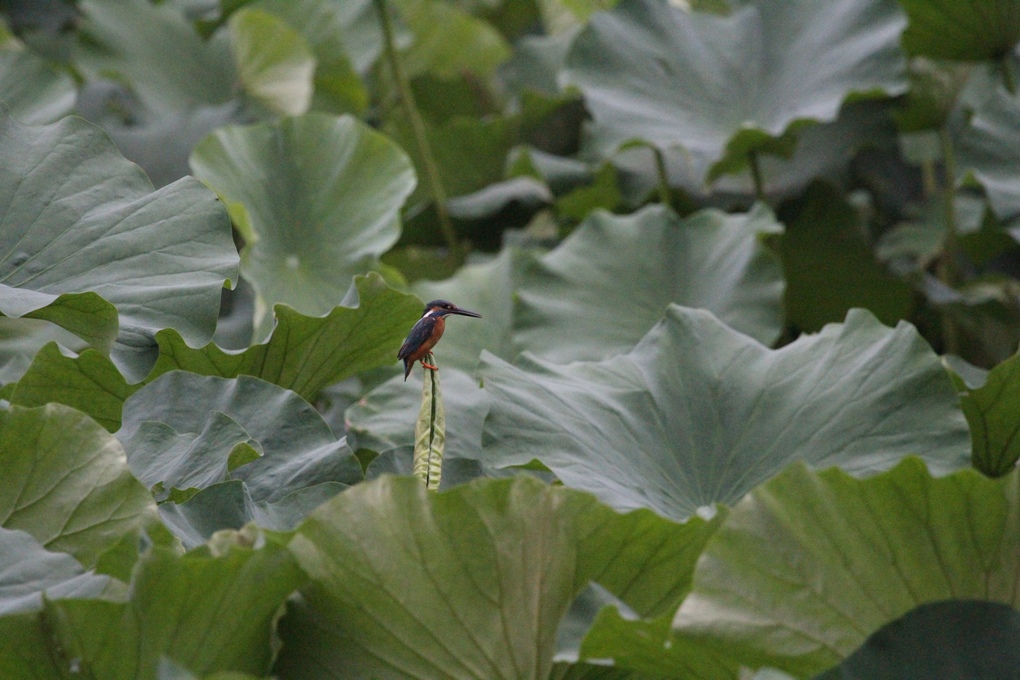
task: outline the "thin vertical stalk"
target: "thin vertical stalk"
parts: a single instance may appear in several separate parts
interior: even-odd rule
[[[956,171],[955,156],[951,137],[947,127],[942,127],[940,131],[945,176],[942,194],[944,206],[944,214],[946,231],[944,260],[946,265],[942,281],[948,285],[954,286],[960,282],[959,257],[959,242],[957,218],[955,203],[955,187]]]
[[[944,205],[944,214],[946,234],[942,256],[938,269],[939,278],[947,285],[954,288],[961,282],[959,237],[955,201],[955,187],[956,173],[955,154],[949,130],[944,125],[939,132],[942,149],[944,172],[944,178],[942,194]],[[959,328],[948,312],[942,312],[942,336],[945,353],[958,353],[960,343]]]
[[[749,161],[756,197],[760,202],[765,202],[765,195],[764,182],[760,164],[760,158],[757,150],[751,150],[749,153]]]
[[[657,188],[659,196],[659,200],[663,205],[672,206],[672,198],[668,180],[668,176],[663,153],[657,146],[650,146],[653,153],[657,172]]]
[[[384,50],[398,93],[401,104],[409,121],[428,187],[436,207],[441,230],[453,259],[458,262],[462,261],[464,256],[462,247],[456,236],[446,205],[446,196],[433,151],[427,137],[423,120],[417,107],[409,81],[401,66],[397,50],[390,12],[386,0],[374,0],[379,15],[384,38]]]

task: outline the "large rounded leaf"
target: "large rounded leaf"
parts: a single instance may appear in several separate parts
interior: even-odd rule
[[[29,533],[47,549],[71,553],[84,565],[91,566],[101,554],[121,539],[155,518],[155,505],[150,493],[130,474],[121,445],[100,426],[83,414],[65,406],[53,404],[33,409],[14,407],[0,411],[0,466],[3,482],[0,486],[0,524],[7,529],[20,529]]]
[[[334,307],[350,286],[351,277],[377,265],[379,256],[391,247],[400,234],[399,209],[416,184],[410,161],[396,144],[349,116],[339,117],[311,114],[273,124],[222,128],[198,144],[190,162],[197,177],[208,183],[230,206],[235,222],[248,243],[242,254],[242,273],[252,282],[267,310],[277,303],[284,303],[305,314],[323,315]]]
[[[854,474],[866,475],[890,468],[907,454],[919,453],[938,471],[945,472],[968,465],[969,436],[954,388],[933,351],[910,325],[887,329],[866,312],[854,310],[845,321],[774,351],[727,327],[707,312],[671,306],[663,320],[629,353],[601,361],[558,366],[523,355],[519,368],[485,355],[481,373],[492,400],[485,430],[483,461],[497,466],[522,465],[537,457],[568,486],[588,490],[616,508],[648,507],[667,517],[682,518],[715,503],[731,503],[796,459],[818,466],[837,465]]]
[[[354,488],[319,508],[299,529],[290,547],[312,580],[304,590],[305,604],[290,611],[282,626],[284,651],[277,671],[287,678],[547,678],[558,627],[570,601],[588,582],[597,582],[642,615],[672,613],[690,585],[696,558],[721,521],[695,519],[681,526],[644,510],[621,515],[583,493],[544,485],[528,477],[504,480],[480,480],[444,492],[428,493],[418,479],[385,477]]]
[[[0,314],[47,319],[72,331],[105,352],[114,342],[112,358],[133,380],[142,378],[155,358],[154,333],[162,328],[175,327],[189,343],[206,343],[213,334],[224,280],[236,277],[237,255],[231,239],[226,213],[214,194],[189,177],[155,192],[140,169],[123,158],[102,131],[78,118],[68,118],[49,126],[25,127],[5,115],[0,116],[0,212]]]
[[[749,213],[730,216],[712,209],[682,220],[665,207],[653,206],[625,218],[599,212],[587,220],[560,246],[523,274],[518,294],[521,305],[514,339],[523,350],[563,364],[573,360],[601,359],[632,348],[661,317],[664,309],[671,303],[708,309],[730,326],[768,345],[775,341],[783,325],[781,302],[784,287],[779,259],[761,243],[762,235],[780,233],[783,229],[766,207],[760,204]]]
[[[752,666],[771,665],[804,677],[826,669],[854,651],[868,635],[921,604],[954,598],[988,600],[1016,607],[1020,602],[1016,587],[1020,573],[1020,500],[1017,474],[993,481],[969,469],[942,479],[933,479],[920,461],[910,459],[885,475],[858,481],[835,469],[816,474],[801,465],[794,466],[741,501],[709,542],[694,574],[694,589],[681,606],[675,621],[679,635],[698,639],[707,646],[725,650],[733,661]]]
[[[791,127],[806,121],[834,121],[845,99],[851,94],[898,93],[905,89],[904,60],[898,44],[905,19],[894,3],[877,0],[825,4],[811,0],[764,0],[744,5],[726,17],[687,11],[657,0],[624,0],[612,12],[597,14],[575,42],[567,61],[569,80],[581,88],[609,153],[631,138],[643,139],[663,149],[678,146],[688,150],[694,176],[710,180],[722,172],[738,169],[755,150],[789,153],[792,149]]]
[[[280,674],[292,678],[505,678],[546,680],[551,668],[557,625],[574,595],[576,547],[569,515],[563,509],[567,494],[530,479],[461,486],[442,494],[429,493],[417,478],[385,477],[350,490],[319,508],[300,526],[290,548],[312,580],[303,591],[308,607],[284,633],[285,645]]]

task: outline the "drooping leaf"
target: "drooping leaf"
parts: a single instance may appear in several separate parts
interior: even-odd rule
[[[228,25],[240,82],[251,96],[272,111],[284,115],[299,116],[308,110],[314,89],[313,79],[316,63],[315,57],[303,36],[284,21],[266,11],[246,8],[231,15]]]
[[[95,350],[85,350],[76,357],[65,356],[56,343],[51,342],[43,347],[34,357],[28,369],[17,383],[10,398],[11,403],[27,407],[43,406],[48,403],[60,403],[74,408],[85,413],[109,431],[114,432],[120,429],[123,403],[140,386],[129,384],[110,360]]]
[[[201,489],[228,479],[228,475],[237,465],[231,465],[234,456],[243,456],[243,462],[251,462],[264,455],[258,442],[252,438],[238,422],[222,412],[212,411],[205,421],[191,425],[199,432],[178,432],[172,427],[155,419],[142,421],[134,428],[118,436],[129,454],[129,462],[133,473],[147,488],[156,489],[157,500],[180,498],[178,492]],[[134,417],[135,404],[128,404],[129,417]]]
[[[771,0],[743,5],[726,17],[687,11],[653,0],[624,0],[610,12],[595,15],[574,43],[567,60],[569,81],[579,86],[594,117],[604,153],[610,154],[631,138],[643,139],[663,149],[679,146],[687,150],[693,176],[704,181],[745,168],[750,152],[790,154],[796,129],[810,122],[832,122],[849,95],[900,94],[905,88],[905,62],[899,48],[899,36],[906,21],[895,5],[877,0],[831,5],[805,0]]]
[[[120,589],[110,577],[87,572],[75,558],[65,553],[49,552],[27,533],[0,527],[0,617],[23,611],[40,611],[43,607],[43,597],[51,600],[62,598],[96,598],[109,595],[120,594]]]
[[[92,566],[100,555],[127,534],[135,533],[154,518],[155,505],[150,494],[129,472],[123,450],[115,438],[84,414],[62,405],[52,404],[30,409],[14,406],[0,410],[0,500],[0,523],[4,528],[24,530],[48,550],[70,553],[85,566]]]
[[[289,551],[277,542],[249,532],[221,539],[220,544],[233,542],[211,554],[206,548],[182,556],[164,548],[154,548],[141,560],[133,576],[128,602],[118,603],[89,600],[60,600],[47,603],[47,620],[51,622],[53,639],[58,640],[60,655],[68,662],[73,658],[96,677],[118,680],[156,677],[157,667],[163,655],[199,676],[216,671],[239,671],[261,676],[267,675],[276,652],[275,623],[286,597],[305,580]],[[249,546],[257,539],[259,544],[255,549]]]
[[[216,533],[225,529],[239,530],[251,521],[263,528],[278,531],[291,531],[318,506],[347,488],[347,484],[328,482],[304,486],[275,501],[255,500],[244,481],[230,480],[205,487],[180,502],[164,503],[159,506],[160,517],[187,549],[193,548],[211,539]]]
[[[708,309],[732,327],[770,345],[781,332],[783,280],[779,261],[761,242],[763,235],[781,233],[782,227],[763,204],[748,213],[729,216],[718,211],[704,211],[682,221],[671,210],[657,206],[648,207],[631,216],[619,217],[600,212],[587,219],[565,242],[523,273],[518,294],[520,302],[514,337],[517,346],[537,356],[561,363],[577,360],[601,359],[631,348],[660,319],[665,308],[672,303]]]
[[[41,57],[30,51],[2,50],[0,57],[0,98],[10,115],[21,122],[29,124],[41,124],[50,123],[70,113],[74,106],[76,93],[73,80],[67,74],[54,71]]]
[[[674,622],[678,634],[715,649],[724,649],[732,662],[755,667],[767,664],[801,677],[824,670],[851,654],[873,632],[921,604],[949,599],[978,599],[1018,606],[1016,584],[1020,569],[1020,505],[1016,473],[993,481],[969,469],[935,480],[917,459],[909,459],[888,473],[866,480],[853,479],[837,469],[816,473],[796,464],[740,501],[708,544],[695,573],[693,590],[683,603]]]
[[[395,363],[397,351],[407,332],[421,314],[421,302],[414,296],[401,293],[389,287],[377,273],[371,273],[365,277],[357,277],[353,285],[354,299],[341,301],[344,306],[334,307],[325,317],[308,317],[282,304],[275,308],[276,326],[267,341],[240,352],[225,351],[211,343],[199,349],[190,348],[176,332],[166,331],[156,335],[161,349],[152,375],[179,369],[201,374],[231,377],[247,374],[295,391],[307,400],[313,400],[323,387],[339,382],[360,372]]]
[[[601,361],[555,365],[524,355],[516,367],[484,355],[481,375],[492,400],[484,434],[483,462],[495,466],[522,465],[537,457],[568,486],[590,491],[614,508],[647,507],[669,518],[685,518],[703,506],[733,502],[796,459],[819,467],[837,465],[855,475],[869,475],[892,467],[905,455],[918,453],[941,474],[967,465],[969,435],[952,384],[932,350],[910,325],[886,328],[865,311],[853,310],[844,324],[831,324],[774,352],[726,326],[709,313],[674,306],[631,352]]]
[[[305,486],[331,481],[352,484],[361,480],[361,468],[343,440],[338,441],[313,407],[292,392],[250,376],[227,379],[175,371],[160,377],[131,396],[124,405],[123,426],[116,436],[124,443],[133,442],[139,447],[128,450],[128,460],[138,477],[151,485],[155,480],[163,481],[169,489],[170,478],[159,479],[173,468],[173,478],[200,478],[211,483],[210,471],[229,472],[230,478],[243,480],[254,499],[274,501]],[[263,455],[250,463],[228,470],[227,459],[235,441],[228,437],[212,449],[221,459],[214,465],[201,457],[222,427],[205,428],[214,424],[231,425],[228,429],[257,443]],[[181,457],[176,462],[158,458],[146,446],[155,446],[167,439],[139,437],[139,429],[153,422],[162,423],[177,433],[206,433],[199,437],[199,446],[172,448]]]
[[[237,255],[230,236],[226,214],[211,192],[189,177],[155,192],[141,170],[123,158],[102,131],[78,118],[67,118],[48,126],[23,126],[4,114],[0,119],[0,159],[8,170],[0,180],[0,207],[5,215],[0,230],[0,314],[47,319],[75,333],[103,352],[112,348],[112,358],[129,376],[139,380],[148,371],[155,356],[154,333],[162,328],[175,327],[189,342],[205,343],[212,335],[224,280],[236,278]]]
[[[1015,355],[991,369],[982,385],[976,388],[964,387],[961,396],[961,406],[971,429],[973,465],[979,470],[990,476],[1001,476],[1013,470],[1020,456],[1020,403],[1020,355]]]
[[[416,183],[409,159],[395,144],[353,118],[310,114],[277,123],[219,129],[200,143],[190,159],[194,173],[214,189],[230,207],[236,225],[247,242],[242,254],[242,273],[255,286],[265,311],[282,302],[303,314],[320,315],[329,312],[349,288],[351,277],[378,265],[378,259],[399,237],[399,210]]]
[[[1020,39],[1020,3],[1015,0],[968,0],[964,3],[953,0],[898,0],[908,14],[908,24],[902,38],[904,47],[912,54],[944,59],[975,61],[999,59],[1009,53]]]
[[[60,327],[46,321],[26,318],[16,319],[0,317],[0,384],[4,384],[3,398],[9,399],[15,383],[21,379],[29,369],[36,355],[49,343],[55,342],[71,350],[81,351],[89,346],[82,339]]]

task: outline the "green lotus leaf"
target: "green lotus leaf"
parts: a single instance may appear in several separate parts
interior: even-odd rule
[[[1014,469],[1020,456],[1020,441],[1017,437],[1020,426],[1020,376],[1020,355],[1015,355],[991,369],[983,383],[975,387],[961,385],[961,406],[971,428],[974,467],[991,476],[998,476],[1006,474]]]
[[[263,528],[278,531],[292,531],[317,507],[345,489],[348,485],[337,482],[326,482],[302,487],[273,502],[253,499],[245,482],[238,480],[231,480],[204,487],[181,502],[165,503],[159,506],[161,519],[181,541],[185,548],[193,548],[211,539],[216,532],[226,529],[237,530],[252,522]]]
[[[27,533],[0,527],[0,617],[23,611],[40,611],[43,607],[43,598],[51,600],[65,598],[94,598],[122,594],[122,589],[108,576],[87,572],[77,560],[65,553],[49,552]]]
[[[379,23],[372,1],[337,3],[330,0],[258,0],[244,5],[250,8],[264,10],[279,17],[304,37],[313,51],[317,62],[314,77],[313,109],[338,113],[363,112],[369,104],[368,92],[360,76],[377,58],[382,46]]]
[[[870,636],[866,643],[838,666],[819,676],[817,680],[896,680],[906,677],[924,677],[933,680],[954,680],[963,676],[993,680],[1008,680],[1020,664],[1020,614],[1013,607],[991,602],[957,600],[922,605]]]
[[[520,303],[514,338],[519,347],[540,357],[561,363],[577,360],[600,359],[632,348],[661,317],[664,309],[672,303],[708,309],[729,325],[769,345],[776,340],[783,326],[782,296],[784,284],[779,259],[761,243],[763,235],[781,233],[782,228],[768,208],[760,204],[749,213],[732,215],[709,209],[684,220],[662,206],[650,206],[633,215],[620,217],[601,212],[590,217],[562,244],[524,272],[518,292]]]
[[[116,435],[128,448],[128,461],[138,478],[151,487],[161,481],[168,491],[179,480],[188,479],[190,488],[201,488],[220,481],[226,473],[230,478],[244,480],[254,500],[275,501],[303,487],[330,481],[353,485],[362,479],[361,467],[343,440],[338,441],[313,407],[292,392],[250,376],[228,379],[176,371],[161,376],[131,396],[124,404],[122,429]],[[239,467],[229,466],[229,455],[238,442],[248,442],[264,455]],[[169,427],[172,431],[154,429],[153,422]],[[176,433],[199,436],[177,438]]]
[[[0,490],[0,524],[7,529],[19,529],[29,533],[48,550],[70,553],[85,566],[92,566],[100,555],[126,535],[134,533],[154,519],[155,506],[150,494],[129,472],[123,450],[115,438],[84,414],[62,405],[51,404],[43,407],[28,409],[15,406],[0,410],[0,468],[4,473],[4,482]]]
[[[242,254],[241,271],[259,293],[264,312],[258,320],[268,332],[268,312],[277,303],[287,304],[302,314],[321,315],[330,311],[349,289],[351,277],[378,265],[378,257],[396,242],[400,232],[399,210],[414,187],[415,179],[409,158],[395,144],[350,116],[336,117],[320,114],[310,114],[272,124],[221,128],[198,144],[190,160],[195,175],[210,185],[231,208],[237,226],[247,242]]]
[[[268,538],[248,533],[221,539],[220,543],[232,540],[236,544],[210,550],[205,548],[181,555],[164,548],[153,548],[140,562],[133,575],[127,602],[106,602],[94,600],[60,600],[47,603],[46,618],[51,623],[50,638],[58,642],[65,663],[72,659],[98,677],[110,679],[156,678],[157,668],[163,656],[198,675],[229,670],[267,676],[275,653],[275,622],[286,599],[305,579],[287,548]],[[244,547],[257,540],[259,548]]]
[[[994,481],[970,469],[942,478],[933,478],[918,459],[907,459],[893,470],[868,480],[853,479],[838,469],[817,473],[797,464],[754,491],[734,507],[727,520],[709,542],[695,572],[693,590],[681,606],[674,623],[677,634],[715,649],[724,649],[732,662],[754,667],[769,665],[803,678],[840,662],[866,641],[867,636],[922,604],[951,599],[976,599],[1016,606],[1020,604],[1015,586],[1020,572],[1020,506],[1016,473]]]
[[[703,181],[746,167],[749,153],[787,151],[798,128],[810,123],[833,121],[847,98],[905,91],[905,61],[898,45],[905,18],[894,4],[875,0],[841,4],[838,8],[805,0],[767,0],[742,6],[726,17],[687,11],[653,0],[624,0],[610,12],[596,14],[577,38],[567,59],[567,80],[580,87],[597,126],[596,132],[605,154],[613,154],[622,143],[637,137],[664,149],[680,147],[686,150],[693,175]]]
[[[323,317],[308,317],[284,305],[278,305],[275,310],[277,324],[267,341],[240,352],[228,352],[211,343],[200,349],[191,349],[175,331],[166,331],[157,335],[161,350],[152,375],[179,369],[201,374],[234,377],[244,374],[253,375],[296,392],[308,401],[314,399],[323,387],[336,383],[364,371],[396,363],[397,352],[408,331],[421,314],[421,302],[414,296],[401,293],[389,287],[377,273],[371,273],[365,277],[356,277],[349,297]]]
[[[510,47],[500,33],[493,26],[452,4],[435,0],[397,0],[393,3],[399,8],[401,18],[413,35],[413,42],[401,57],[408,77],[428,73],[444,78],[462,77],[465,71],[484,78],[493,76],[497,66],[510,57]]]
[[[80,338],[62,328],[47,321],[23,318],[13,319],[0,316],[0,384],[5,385],[0,397],[9,399],[16,382],[23,378],[38,353],[49,343],[58,343],[63,347],[78,351],[83,350],[89,346]]]
[[[212,193],[189,177],[155,192],[139,168],[123,158],[102,131],[76,117],[45,126],[23,126],[4,114],[0,119],[0,157],[8,171],[0,181],[0,202],[5,212],[5,227],[0,230],[0,314],[47,319],[75,333],[103,352],[112,347],[112,359],[131,377],[141,379],[154,361],[154,333],[162,328],[175,327],[189,342],[206,343],[213,333],[224,279],[236,278],[237,257],[224,211]]]
[[[76,357],[64,355],[56,342],[50,342],[36,353],[29,368],[16,384],[10,398],[12,404],[28,407],[42,406],[48,403],[60,403],[74,408],[85,413],[109,431],[114,432],[120,429],[122,408],[125,400],[138,389],[141,385],[130,385],[110,360],[95,350],[85,350]]]
[[[154,489],[158,500],[169,498],[174,501],[181,496],[180,492],[190,492],[226,480],[230,472],[241,464],[253,461],[264,455],[260,445],[233,419],[221,412],[213,411],[204,422],[192,425],[200,432],[178,432],[168,425],[157,420],[142,421],[138,426],[128,432],[119,435],[126,451],[130,452],[129,463],[134,474],[147,488]],[[129,416],[133,416],[134,403],[128,405]]]
[[[75,105],[76,89],[72,78],[65,73],[59,73],[51,68],[42,57],[28,51],[2,50],[0,57],[0,99],[11,116],[26,124],[41,124],[50,123],[70,113]]]
[[[314,88],[313,77],[316,66],[316,59],[304,37],[281,19],[263,10],[246,8],[232,14],[228,23],[239,78],[246,91],[255,99],[275,113],[294,116],[304,114],[310,105]]]
[[[963,2],[952,0],[898,0],[908,14],[908,25],[902,36],[903,45],[909,53],[940,59],[975,61],[1000,59],[1011,51],[1020,39],[1020,3],[1015,0],[970,0]]]
[[[78,5],[84,17],[75,54],[75,65],[91,79],[113,76],[126,83],[148,109],[155,111],[188,111],[204,105],[222,104],[233,98],[236,74],[226,34],[222,34],[211,40],[204,40],[187,19],[181,6],[169,3],[153,4],[144,0],[85,0]]]
[[[277,672],[291,678],[364,676],[434,678],[548,677],[559,622],[574,596],[589,582],[596,581],[641,612],[672,612],[689,587],[697,556],[720,522],[697,519],[681,526],[644,510],[622,515],[598,503],[589,495],[542,484],[529,477],[500,480],[479,480],[438,493],[427,492],[419,479],[385,476],[345,492],[317,509],[299,528],[289,546],[312,579],[280,627],[285,646]]]
[[[299,528],[289,547],[311,580],[302,591],[307,607],[283,629],[284,652],[276,671],[292,679],[353,677],[480,678],[502,677],[547,679],[551,666],[557,626],[574,595],[576,552],[568,513],[560,511],[565,493],[527,478],[488,484],[468,484],[440,494],[428,492],[417,478],[384,477],[353,488],[318,508]]]
[[[523,354],[516,367],[485,354],[480,372],[492,400],[483,438],[483,462],[497,467],[524,465],[536,457],[569,486],[589,491],[611,506],[623,509],[646,507],[666,517],[682,519],[704,506],[732,502],[797,459],[818,466],[836,465],[858,476],[889,469],[907,454],[918,453],[940,474],[968,465],[969,436],[952,383],[928,344],[907,323],[889,330],[863,310],[852,310],[844,324],[831,324],[774,352],[723,324],[708,312],[674,306],[631,352],[601,361],[555,365]]]

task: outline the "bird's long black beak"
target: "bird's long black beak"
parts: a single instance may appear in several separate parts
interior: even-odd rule
[[[448,311],[449,314],[453,314],[460,315],[477,318],[481,318],[481,315],[475,312],[459,308],[455,308]]]

